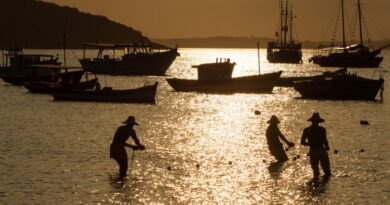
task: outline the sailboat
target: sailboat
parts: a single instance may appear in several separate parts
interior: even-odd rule
[[[351,45],[346,45],[345,29],[344,8],[344,0],[341,0],[342,27],[342,45],[337,47],[333,47],[321,49],[321,53],[324,54],[315,55],[308,60],[323,67],[354,67],[359,68],[378,67],[382,61],[384,57],[380,56],[381,50],[390,45],[387,45],[378,49],[371,49],[364,45],[363,41],[362,22],[362,17],[363,19],[361,8],[360,0],[357,0],[358,10],[359,30],[360,40],[359,44]]]
[[[284,6],[282,1],[280,1],[281,14],[280,15],[281,22],[280,23],[280,28],[278,32],[276,32],[276,41],[268,42],[267,51],[267,58],[269,62],[274,63],[301,63],[302,61],[301,43],[295,43],[292,33],[293,33],[293,20],[292,5],[289,12],[288,3],[286,0],[285,9],[282,7]],[[289,39],[287,42],[287,35],[289,35]]]

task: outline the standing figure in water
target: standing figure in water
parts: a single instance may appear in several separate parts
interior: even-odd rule
[[[319,113],[313,113],[312,117],[307,120],[312,122],[312,125],[304,129],[301,139],[301,144],[310,147],[309,154],[311,167],[313,171],[313,178],[316,179],[319,177],[319,165],[320,163],[325,175],[325,177],[329,177],[331,175],[330,164],[328,154],[329,147],[326,134],[326,129],[318,124],[326,121],[320,117]]]
[[[135,116],[129,116],[127,120],[122,123],[126,125],[121,126],[117,129],[110,147],[110,157],[114,159],[115,159],[119,166],[119,178],[117,179],[121,180],[125,178],[127,174],[128,164],[128,158],[127,153],[125,149],[125,147],[129,147],[133,149],[134,150],[144,150],[145,148],[140,142],[133,127],[135,125],[139,125],[135,120]],[[131,137],[135,143],[137,145],[133,145],[126,143],[126,142],[130,136]]]
[[[287,140],[284,135],[283,135],[279,129],[278,125],[280,122],[276,116],[272,115],[270,120],[268,121],[269,125],[266,131],[267,144],[271,154],[276,158],[278,162],[283,162],[288,160],[288,158],[285,152],[282,144],[280,141],[281,138],[289,147],[293,147],[294,143]]]

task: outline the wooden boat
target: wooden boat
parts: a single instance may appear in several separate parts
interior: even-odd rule
[[[267,48],[267,58],[269,62],[274,63],[302,63],[302,53],[301,49],[302,45],[301,43],[295,43],[293,36],[293,20],[292,5],[289,12],[288,1],[286,1],[285,9],[284,9],[282,0],[280,2],[281,13],[280,18],[281,22],[280,23],[280,29],[276,33],[276,38],[273,42],[269,42]],[[286,36],[289,35],[289,37]]]
[[[383,59],[382,55],[380,57],[381,50],[389,46],[390,44],[378,49],[371,49],[363,44],[362,20],[360,0],[358,0],[358,17],[359,25],[360,43],[352,45],[346,45],[344,14],[344,0],[341,0],[342,24],[342,46],[333,46],[325,48],[319,50],[319,54],[315,55],[308,60],[323,67],[347,67],[364,68],[373,67],[375,68],[379,66]]]
[[[43,82],[42,81],[38,82],[28,82],[24,84],[24,87],[28,89],[31,93],[52,94],[55,92],[62,90],[78,89],[79,90],[91,89],[94,88],[98,80],[99,79],[95,78],[94,79],[72,84],[67,83],[63,84],[63,83]]]
[[[8,52],[6,53],[5,54],[3,49],[3,57],[5,60],[3,67],[5,68],[10,67],[12,68],[25,66],[36,65],[59,65],[62,63],[58,62],[59,58],[52,55],[38,54],[25,54],[22,48],[11,48],[7,50],[4,51]]]
[[[233,78],[231,77],[232,73],[235,63],[230,63],[229,59],[224,62],[220,62],[204,64],[193,66],[198,69],[198,80],[182,79],[173,78],[169,79],[166,79],[170,85],[175,91],[186,92],[193,92],[216,93],[271,93],[276,82],[280,76],[282,72],[281,71],[272,73],[257,75],[239,77]]]
[[[54,93],[53,96],[55,101],[73,101],[96,102],[107,102],[130,103],[146,103],[155,104],[155,98],[158,82],[152,85],[146,85],[142,87],[134,89],[118,90],[113,89],[110,87],[106,87],[101,90],[62,90]]]
[[[323,73],[318,75],[308,76],[300,76],[284,77],[280,77],[276,83],[276,85],[274,86],[281,87],[293,87],[295,81],[301,81],[314,80],[324,78],[328,78],[333,76],[334,75],[340,75],[338,74],[343,73],[346,71],[344,67],[343,69],[340,69],[333,72],[329,71],[327,71]]]
[[[49,81],[52,76],[52,70],[48,70],[45,66],[51,65],[55,65],[57,66],[61,64],[58,60],[58,57],[54,57],[53,55],[31,54],[25,54],[22,49],[16,48],[7,49],[5,54],[3,49],[2,53],[3,63],[0,70],[0,75],[5,82],[15,85],[21,85],[27,81]]]
[[[31,68],[35,68],[35,66],[39,67],[40,70],[47,70],[46,74],[41,74],[37,75],[24,73],[20,74],[12,74],[4,75],[2,78],[4,81],[13,85],[17,85],[19,86],[23,85],[27,82],[49,82],[56,83],[59,79],[63,82],[72,83],[79,83],[81,79],[85,72],[82,68],[76,67],[68,67],[56,65],[30,65]]]
[[[179,54],[177,48],[165,50],[162,51],[157,49],[153,49],[150,44],[100,44],[86,43],[84,46],[84,55],[83,59],[79,59],[80,63],[85,70],[98,74],[123,75],[154,75],[158,76],[165,75],[167,70]],[[85,49],[90,47],[99,49],[97,57],[91,59],[85,57]],[[124,54],[120,59],[116,58],[115,54],[117,50],[123,50]],[[112,50],[113,55],[111,56],[102,54],[106,50]]]
[[[384,84],[384,80],[381,76],[378,80],[364,78],[356,75],[347,73],[345,73],[337,75],[333,75],[332,77],[315,79],[314,80],[298,81],[294,82],[294,89],[298,91],[301,94],[302,98],[313,99],[340,100],[369,100],[374,101],[379,91],[382,90],[383,92]]]

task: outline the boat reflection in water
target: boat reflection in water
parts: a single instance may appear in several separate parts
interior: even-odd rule
[[[275,84],[281,75],[282,71],[275,72],[264,74],[255,75],[239,77],[232,78],[232,74],[235,64],[230,62],[230,58],[224,61],[219,61],[219,63],[217,58],[217,62],[213,63],[202,64],[198,65],[192,66],[193,68],[197,68],[198,74],[198,80],[183,79],[179,79],[175,78],[167,79],[168,83],[177,91],[186,92],[193,92],[216,93],[271,93]]]

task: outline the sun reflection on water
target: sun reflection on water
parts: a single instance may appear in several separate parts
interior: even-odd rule
[[[43,194],[50,205],[54,199],[60,199],[69,204],[243,204],[370,204],[386,204],[388,200],[388,161],[389,151],[386,135],[389,131],[388,123],[389,109],[386,103],[312,101],[294,99],[298,95],[292,88],[275,88],[272,94],[244,94],[218,95],[174,92],[165,80],[165,76],[160,78],[104,76],[115,87],[137,86],[145,80],[158,80],[159,84],[156,105],[80,103],[53,103],[51,97],[32,95],[1,85],[0,90],[9,93],[1,102],[2,113],[6,116],[1,119],[3,136],[13,136],[4,139],[0,148],[2,152],[1,180],[10,190],[4,194],[0,190],[0,199],[7,202],[32,196],[25,203],[39,203]],[[212,62],[217,58],[228,58],[237,63],[234,76],[258,74],[257,49],[183,49],[180,56],[168,71],[169,77],[196,78],[196,71],[191,65]],[[307,119],[315,110],[324,116],[331,149],[340,149],[339,154],[330,153],[333,175],[329,181],[311,182],[311,171],[307,155],[308,148],[298,145],[302,131],[308,124]],[[137,134],[147,147],[146,151],[135,152],[134,162],[130,164],[133,152],[129,150],[129,178],[119,185],[114,179],[117,175],[116,163],[107,157],[114,130],[128,114],[135,115],[140,125],[136,127]],[[286,152],[290,160],[283,164],[276,164],[268,149],[265,138],[266,122],[274,113],[282,122],[278,125],[283,134],[297,145]],[[311,64],[296,65],[268,64],[265,58],[265,50],[261,50],[261,73],[283,70],[283,75],[312,74],[324,70]],[[370,120],[371,125],[363,127],[358,123],[363,117]],[[32,137],[25,137],[27,128]],[[362,148],[367,149],[365,153],[357,152]],[[38,116],[43,122],[36,120]]]

